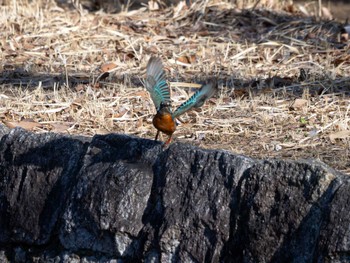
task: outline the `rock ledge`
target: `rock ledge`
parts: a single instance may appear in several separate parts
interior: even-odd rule
[[[113,134],[90,138],[65,136],[51,133],[37,135],[17,128],[10,131],[0,124],[0,262],[350,262],[350,189],[349,178],[322,163],[311,160],[296,161],[274,160],[257,160],[224,151],[205,150],[176,142],[163,151],[160,142]]]

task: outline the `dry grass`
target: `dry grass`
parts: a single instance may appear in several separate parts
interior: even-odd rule
[[[255,157],[304,158],[312,157],[317,158],[342,171],[350,173],[350,126],[350,81],[349,74],[350,64],[349,43],[341,33],[342,26],[338,23],[305,17],[296,6],[278,4],[268,9],[260,9],[260,4],[253,9],[239,9],[233,4],[211,0],[195,3],[189,10],[182,1],[177,6],[151,12],[146,8],[114,15],[101,12],[89,13],[76,4],[75,8],[64,10],[51,1],[26,1],[12,1],[10,5],[0,6],[1,49],[0,58],[0,119],[10,127],[18,125],[39,132],[49,131],[89,135],[114,132],[130,134],[152,139],[156,132],[151,122],[155,110],[142,84],[146,63],[151,55],[161,55],[167,70],[173,93],[173,104],[178,105],[191,95],[194,89],[174,82],[199,82],[216,75],[220,80],[220,94],[208,102],[199,110],[185,114],[175,134],[176,140],[186,142],[208,148],[223,149]],[[110,77],[101,80],[98,85],[94,85],[102,65],[113,61],[116,67],[110,71]]]

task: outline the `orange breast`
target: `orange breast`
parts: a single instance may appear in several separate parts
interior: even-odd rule
[[[169,135],[173,134],[176,128],[176,126],[175,122],[170,114],[161,114],[157,113],[153,119],[153,124],[155,127],[156,128],[166,134]]]

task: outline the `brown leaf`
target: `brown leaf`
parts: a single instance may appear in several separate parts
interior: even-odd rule
[[[25,119],[18,122],[16,121],[4,121],[4,123],[7,127],[11,128],[20,127],[26,130],[34,130],[32,129],[42,127],[42,125],[30,119]]]
[[[335,139],[347,139],[345,138],[350,137],[350,130],[344,130],[342,131],[336,132],[329,135],[330,141],[333,143],[335,143]]]
[[[107,63],[102,65],[101,67],[101,71],[103,72],[107,72],[117,67],[117,64],[116,64],[112,62],[111,63]]]
[[[237,97],[247,97],[249,94],[247,90],[248,89],[235,89],[234,92],[234,96]]]
[[[308,100],[304,99],[296,99],[292,105],[291,108],[293,110],[300,109],[307,105],[308,104]]]
[[[190,64],[191,64],[191,63],[190,59],[186,56],[182,56],[178,58],[177,61],[182,62],[180,63]]]

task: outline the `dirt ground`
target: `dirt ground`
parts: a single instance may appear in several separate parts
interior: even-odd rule
[[[151,121],[155,111],[149,96],[142,83],[148,59],[152,56],[160,56],[164,63],[172,92],[173,107],[178,106],[193,94],[198,87],[192,83],[205,83],[211,76],[219,79],[219,93],[200,109],[189,112],[182,116],[174,136],[174,140],[212,149],[223,149],[257,158],[316,158],[345,173],[350,173],[350,65],[349,38],[344,22],[327,19],[326,14],[319,16],[317,6],[265,1],[245,1],[244,8],[237,3],[210,0],[195,2],[189,7],[182,0],[175,6],[165,7],[152,1],[140,8],[130,11],[124,7],[122,12],[115,14],[99,11],[89,12],[76,2],[70,6],[59,6],[53,0],[39,1],[16,1],[0,6],[1,18],[0,59],[0,120],[9,127],[19,126],[35,132],[54,132],[89,135],[111,133],[122,133],[153,139],[156,133]]]

